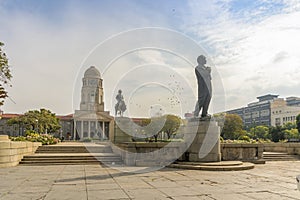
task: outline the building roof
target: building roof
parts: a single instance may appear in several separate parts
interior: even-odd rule
[[[24,115],[23,114],[9,113],[2,113],[4,114],[0,115],[0,118],[8,119],[20,116]],[[56,117],[62,120],[66,120],[73,119],[73,114],[69,114],[67,115],[56,115]]]
[[[263,101],[272,100],[276,98],[278,98],[279,95],[278,95],[266,94],[268,95],[259,96],[256,98],[260,101]]]
[[[96,78],[100,79],[101,77],[101,75],[98,69],[97,70],[95,66],[92,66],[86,70],[84,74],[84,78]]]
[[[22,116],[22,114],[7,113],[2,113],[4,114],[0,115],[0,118],[3,118],[8,119],[20,116]]]
[[[287,101],[292,100],[300,100],[300,98],[298,97],[290,96],[292,97],[287,97],[286,99]]]
[[[55,116],[61,120],[72,120],[73,118],[73,114],[70,114],[66,115],[57,115]]]

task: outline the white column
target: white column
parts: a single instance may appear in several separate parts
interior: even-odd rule
[[[98,121],[96,119],[95,124],[95,134],[98,133]]]
[[[104,140],[105,136],[105,124],[103,120],[102,125],[102,133],[103,133],[102,137]]]
[[[75,142],[76,138],[76,120],[74,120],[73,123],[74,123],[73,126],[73,139]]]
[[[88,121],[88,138],[90,138],[90,121]]]
[[[81,121],[81,127],[80,138],[82,141],[83,137],[83,121]]]

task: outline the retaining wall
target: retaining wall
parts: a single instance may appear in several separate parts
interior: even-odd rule
[[[264,151],[267,152],[282,152],[295,155],[300,155],[300,143],[267,143],[269,144],[264,144]]]
[[[221,156],[223,161],[230,161],[234,160],[247,161],[255,161],[261,159],[262,159],[264,146],[262,145],[264,144],[230,144],[222,143],[221,146]]]
[[[38,147],[42,145],[42,143],[38,142],[13,141],[9,140],[8,136],[6,135],[0,135],[0,168],[3,167],[9,167],[18,165],[19,163],[22,159],[24,155],[27,155],[32,154],[36,151]]]
[[[125,164],[131,166],[164,166],[170,164],[182,155],[182,148],[185,148],[185,143],[177,142],[168,143],[164,142],[143,143],[129,142],[124,142],[126,143],[121,143],[116,146],[113,146],[113,151],[121,156]]]

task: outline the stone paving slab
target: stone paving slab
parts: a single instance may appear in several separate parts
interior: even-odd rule
[[[21,200],[25,199],[54,200],[66,199],[75,200],[88,200],[99,199],[103,200],[120,199],[126,200],[139,199],[194,200],[202,199],[209,200],[231,200],[240,199],[244,200],[275,199],[283,200],[287,199],[296,200],[300,200],[300,193],[297,189],[296,181],[295,177],[300,174],[300,161],[282,161],[278,162],[269,162],[264,165],[257,165],[254,169],[243,171],[203,171],[166,168],[156,171],[142,174],[126,173],[114,169],[108,168],[98,165],[69,165],[47,166],[18,166],[10,168],[0,168],[0,199],[7,200]]]

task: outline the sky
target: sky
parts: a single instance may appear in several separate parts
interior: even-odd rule
[[[5,44],[4,49],[8,56],[13,76],[8,92],[10,97],[0,109],[7,113],[22,113],[33,109],[46,108],[58,114],[68,114],[79,108],[82,75],[90,65],[95,65],[100,72],[104,81],[105,108],[113,113],[114,97],[119,88],[124,89],[124,97],[128,105],[128,115],[137,116],[152,115],[159,111],[181,115],[186,112],[192,112],[196,98],[196,81],[194,70],[197,55],[204,54],[208,57],[208,65],[212,66],[213,98],[210,108],[211,113],[219,112],[244,106],[251,102],[256,101],[256,97],[266,94],[277,94],[281,97],[300,96],[300,21],[300,0],[193,0],[188,1],[166,0],[140,1],[126,0],[114,1],[53,0],[0,0],[0,41]]]

